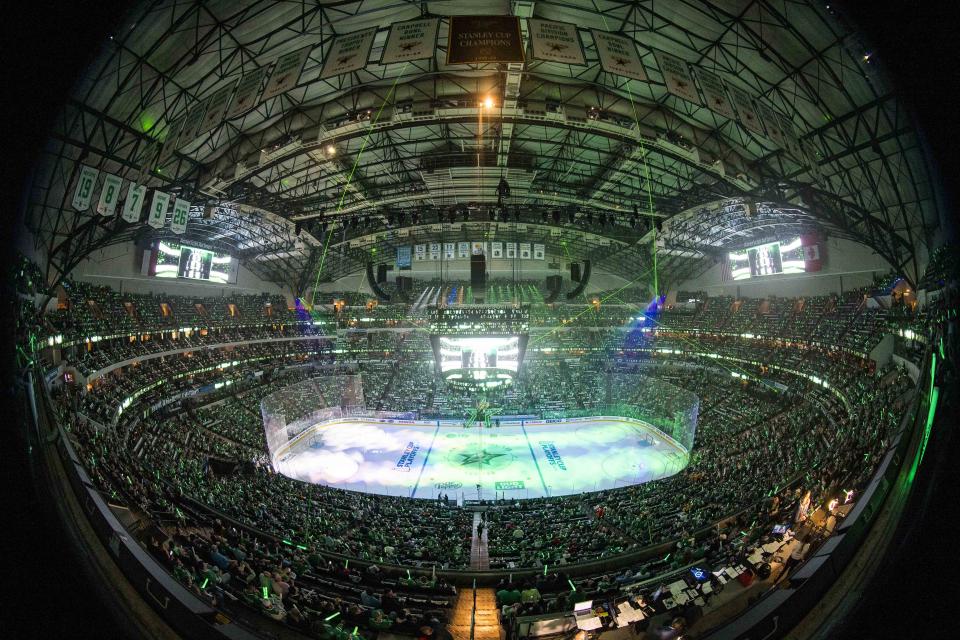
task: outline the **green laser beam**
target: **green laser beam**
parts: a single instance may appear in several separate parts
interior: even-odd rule
[[[341,197],[334,215],[338,214],[342,210],[343,204],[347,191],[351,185],[353,177],[363,153],[373,131],[373,127],[379,120],[383,110],[393,94],[398,82],[403,75],[409,63],[405,63],[396,77],[378,110],[363,140],[359,151],[355,159],[346,183],[341,193]],[[328,233],[325,243],[311,296],[311,307],[313,307],[321,273],[322,273],[332,234]]]
[[[644,177],[648,201],[648,209],[651,222],[652,240],[654,291],[655,296],[659,295],[657,260],[656,237],[656,223],[654,219],[654,206],[652,196],[651,187],[652,183],[650,169],[646,159],[647,155],[646,149],[640,131],[640,122],[635,103],[630,88],[630,82],[628,79],[624,85],[629,98],[635,122],[637,126],[637,139],[641,152],[641,160],[644,172]],[[601,17],[604,23],[605,29],[609,30],[605,15],[601,13]]]

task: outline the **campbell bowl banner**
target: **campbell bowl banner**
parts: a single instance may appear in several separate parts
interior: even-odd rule
[[[524,62],[524,51],[519,20],[517,16],[452,16],[450,20],[448,41],[447,64],[502,63]]]

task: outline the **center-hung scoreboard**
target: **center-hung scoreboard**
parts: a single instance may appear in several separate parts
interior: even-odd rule
[[[430,339],[434,354],[436,370],[451,385],[476,388],[494,388],[512,383],[522,364],[529,336],[529,306],[462,305],[454,307],[443,307],[430,310]]]

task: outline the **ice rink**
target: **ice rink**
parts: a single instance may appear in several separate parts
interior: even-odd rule
[[[604,417],[558,422],[530,421],[490,428],[478,427],[466,428],[455,423],[345,419],[312,426],[278,452],[278,471],[290,477],[308,482],[362,492],[432,499],[442,492],[451,498],[488,499],[505,495],[509,499],[565,495],[642,483],[675,474],[686,466],[689,456],[676,442],[640,421]]]

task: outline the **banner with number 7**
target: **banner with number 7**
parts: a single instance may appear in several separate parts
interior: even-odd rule
[[[122,214],[122,219],[130,223],[134,223],[139,222],[146,193],[146,186],[130,183],[132,184],[128,190]]]

